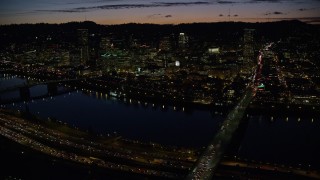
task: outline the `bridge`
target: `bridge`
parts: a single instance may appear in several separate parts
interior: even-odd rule
[[[4,93],[9,92],[15,91],[23,88],[28,88],[28,89],[34,86],[47,84],[47,85],[51,84],[66,83],[64,82],[78,81],[82,79],[64,79],[62,80],[55,80],[39,82],[34,82],[21,84],[0,89],[0,94]]]
[[[232,109],[223,123],[220,129],[215,136],[198,160],[195,166],[189,174],[188,174],[186,179],[191,180],[195,179],[208,180],[212,178],[217,167],[227,147],[230,143],[234,134],[238,128],[241,121],[245,113],[247,108],[252,100],[256,94],[257,88],[257,79],[261,76],[262,62],[262,58],[263,54],[261,51],[258,57],[258,62],[257,67],[253,76],[252,80],[249,84],[244,94],[240,99],[237,105]]]
[[[252,87],[248,87],[246,93],[242,97],[238,104],[234,107],[228,115],[226,119],[223,123],[220,129],[216,135],[203,153],[198,160],[195,167],[187,177],[187,179],[199,179],[203,180],[212,178],[214,172],[222,157],[224,152],[229,144],[235,131],[237,130],[241,120],[243,117],[246,109],[255,95],[255,91]]]
[[[26,101],[41,99],[49,97],[56,96],[68,93],[74,91],[69,89],[68,90],[64,90],[60,92],[58,92],[58,83],[61,83],[75,81],[82,80],[80,79],[65,79],[63,80],[56,80],[48,81],[38,82],[27,84],[21,84],[14,86],[13,86],[0,90],[0,94],[7,92],[11,92],[14,91],[19,90],[19,95],[21,95],[17,98],[5,99],[0,99],[0,104],[2,105],[15,103],[24,102],[28,102]],[[41,84],[46,84],[47,86],[47,92],[46,94],[34,97],[31,97],[30,90],[31,87],[39,85],[43,85]]]
[[[6,100],[2,100],[0,101],[0,105],[14,104],[18,103],[25,102],[32,100],[33,101],[41,99],[45,99],[50,97],[57,96],[69,93],[74,91],[76,90],[71,89],[67,89],[69,90],[65,90],[60,92],[51,93],[47,93],[43,95],[38,96],[30,97],[27,99],[26,99],[23,97],[15,98]]]

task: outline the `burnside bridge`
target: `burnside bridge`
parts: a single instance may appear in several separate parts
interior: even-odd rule
[[[258,59],[258,64],[253,73],[252,80],[247,87],[246,91],[237,104],[229,113],[225,120],[216,134],[196,163],[196,164],[189,174],[187,175],[186,179],[191,180],[197,179],[202,180],[208,180],[212,178],[219,163],[227,147],[230,143],[234,134],[238,128],[240,123],[246,112],[246,110],[250,103],[256,95],[257,87],[257,78],[261,76],[262,62],[262,57],[263,53],[260,52]]]
[[[255,94],[253,88],[249,87],[239,102],[231,111],[228,115],[226,119],[223,123],[220,129],[198,160],[194,168],[187,177],[187,179],[200,179],[202,180],[211,179],[214,173],[216,168],[220,161],[228,145],[231,140],[234,133],[238,128],[239,124],[245,113],[248,106],[253,98]]]

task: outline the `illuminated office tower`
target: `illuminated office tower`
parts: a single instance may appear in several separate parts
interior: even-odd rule
[[[183,49],[187,47],[188,41],[188,36],[184,33],[180,33],[179,36],[178,42],[179,48]]]
[[[160,41],[159,45],[159,49],[166,52],[171,51],[172,49],[170,38],[169,36],[167,36],[163,37]]]
[[[253,29],[244,29],[244,35],[243,39],[244,47],[243,51],[244,63],[253,63],[254,61],[254,34],[255,30]]]
[[[78,29],[78,44],[80,51],[80,56],[81,64],[84,65],[88,63],[89,58],[89,54],[88,39],[88,29]]]

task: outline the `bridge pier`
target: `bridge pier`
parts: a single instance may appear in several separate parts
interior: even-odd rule
[[[29,101],[31,97],[30,92],[30,90],[28,86],[23,86],[25,87],[20,87],[19,90],[20,94],[20,98],[25,101]]]

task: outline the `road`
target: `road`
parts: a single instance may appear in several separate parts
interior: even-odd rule
[[[107,144],[105,140],[103,142],[97,141],[93,141],[84,135],[75,134],[72,130],[68,130],[68,133],[62,132],[54,128],[50,128],[43,125],[38,124],[4,113],[0,112],[0,135],[1,135],[13,141],[28,147],[32,149],[54,157],[87,165],[94,165],[98,167],[121,171],[166,178],[181,178],[182,174],[174,173],[175,169],[178,172],[188,171],[189,167],[195,162],[195,158],[189,159],[187,158],[193,156],[191,152],[184,151],[177,149],[175,151],[163,149],[158,146],[149,145],[147,148],[145,145],[133,144],[129,142],[122,144],[121,140],[110,140]]]

